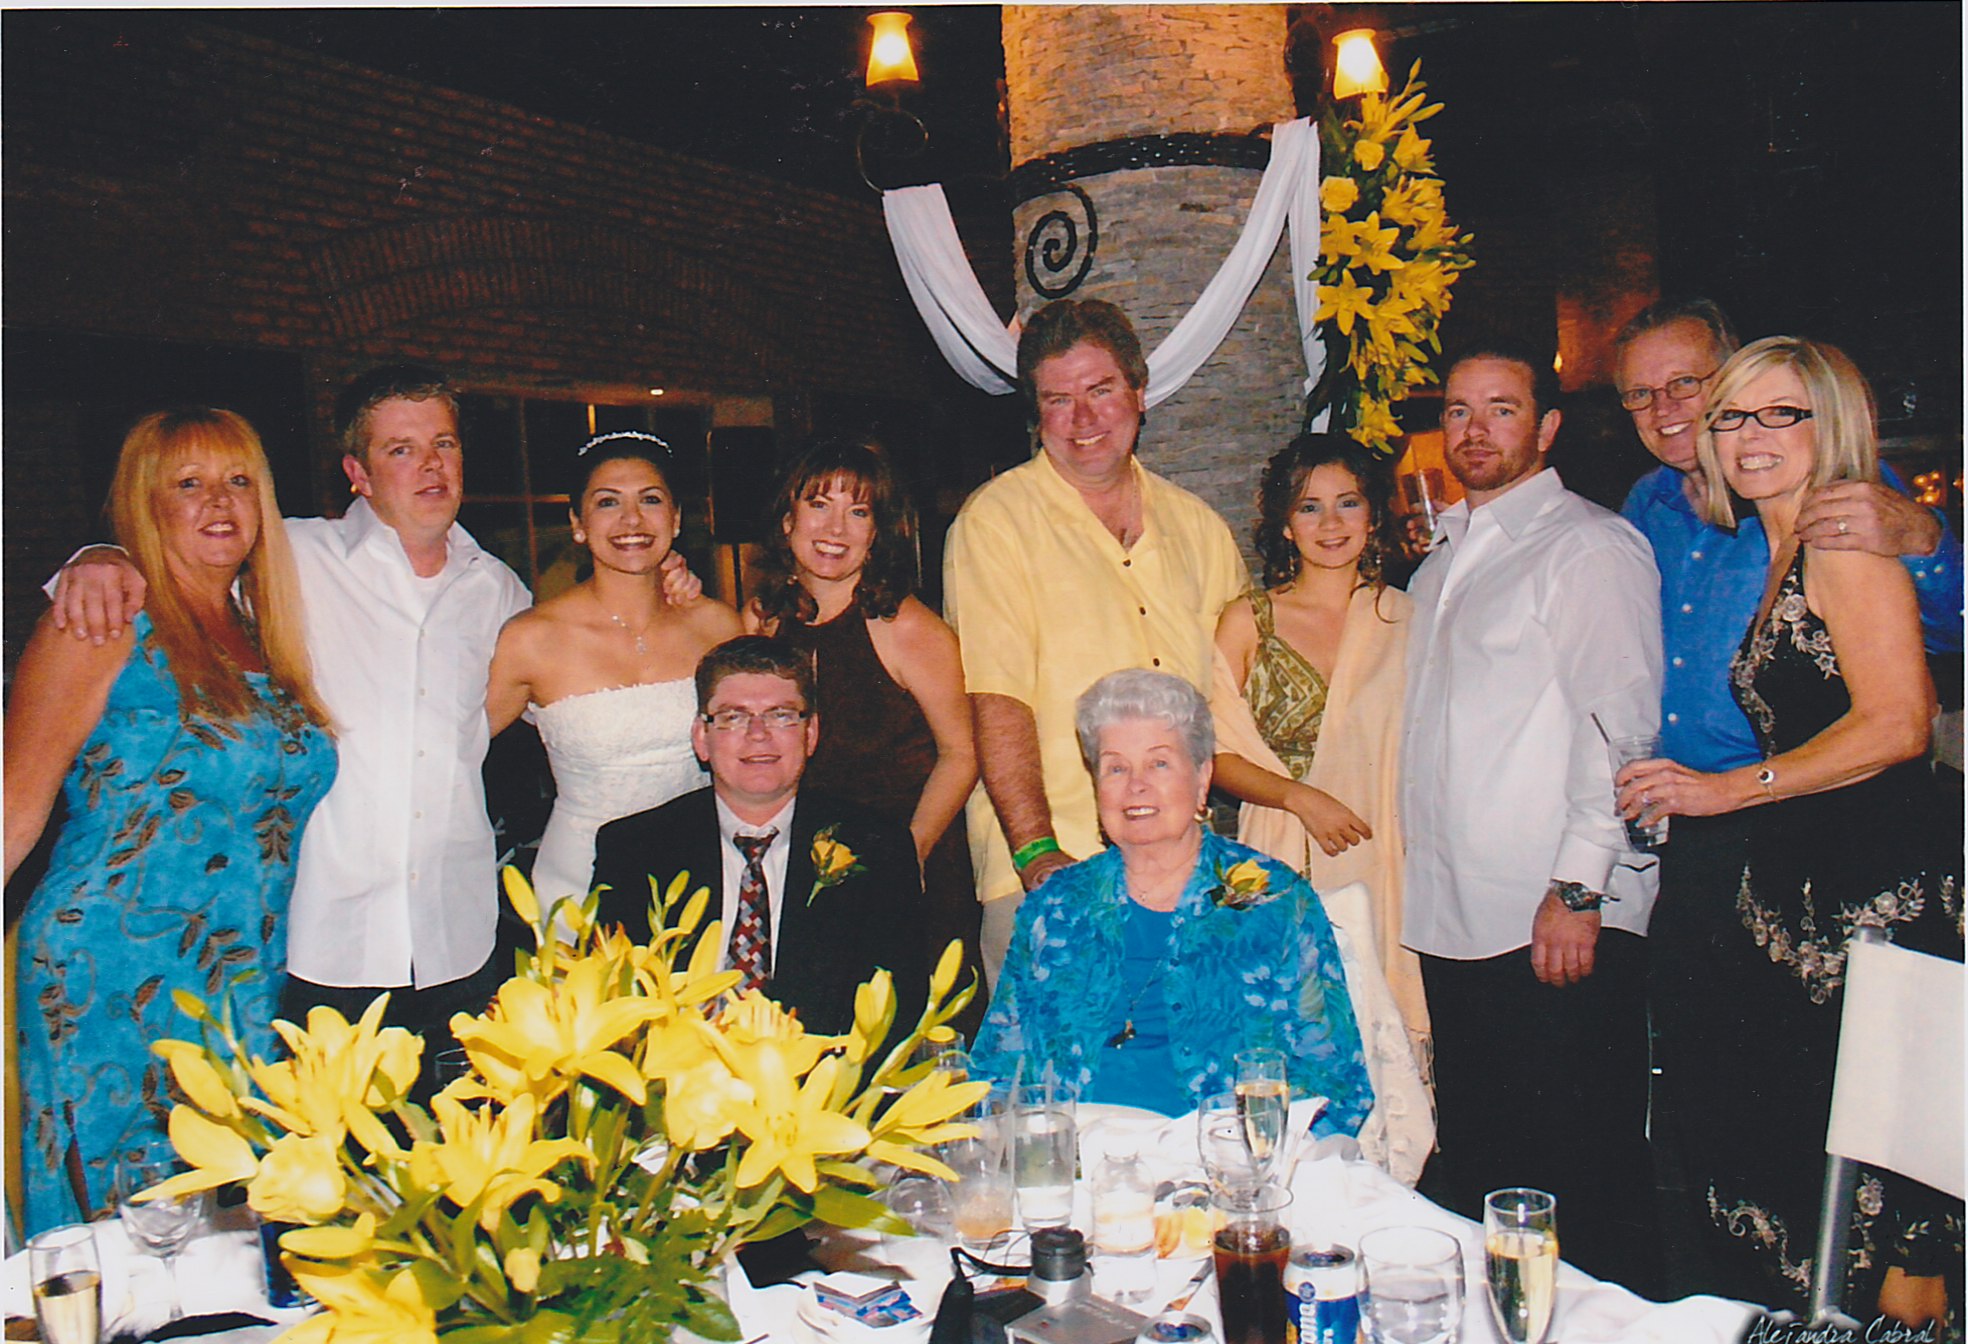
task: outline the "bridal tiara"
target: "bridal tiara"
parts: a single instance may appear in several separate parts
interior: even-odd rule
[[[577,457],[584,457],[592,450],[611,442],[622,440],[635,440],[655,445],[666,457],[673,456],[673,450],[666,441],[655,435],[639,431],[626,430],[611,432],[594,437],[581,446],[577,453]]]

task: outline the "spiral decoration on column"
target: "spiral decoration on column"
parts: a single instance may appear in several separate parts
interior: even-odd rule
[[[1026,239],[1024,261],[1026,275],[1036,292],[1049,300],[1065,297],[1079,287],[1090,270],[1098,245],[1098,219],[1092,200],[1081,188],[1070,184],[1060,184],[1057,189],[1075,199],[1084,218],[1081,223],[1065,208],[1048,211],[1034,223]]]

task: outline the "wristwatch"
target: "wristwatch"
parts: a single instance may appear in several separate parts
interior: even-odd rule
[[[1598,912],[1607,897],[1601,893],[1591,890],[1581,883],[1568,881],[1552,881],[1550,890],[1568,910],[1574,913]]]

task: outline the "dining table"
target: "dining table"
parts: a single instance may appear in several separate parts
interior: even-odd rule
[[[726,1267],[724,1287],[746,1344],[922,1344],[952,1271],[948,1235],[898,1236],[817,1226],[810,1228],[819,1269],[770,1287],[753,1287],[734,1259]],[[1317,1106],[1295,1102],[1285,1180],[1293,1196],[1287,1221],[1295,1244],[1357,1247],[1361,1236],[1382,1227],[1421,1226],[1447,1232],[1462,1246],[1464,1309],[1457,1344],[1502,1344],[1485,1295],[1482,1227],[1431,1202],[1358,1154],[1357,1145],[1342,1136],[1313,1140],[1306,1125]],[[1657,1303],[1561,1263],[1554,1316],[1545,1344],[1734,1344],[1760,1312],[1748,1304],[1704,1295]],[[308,1312],[268,1306],[258,1233],[247,1209],[222,1209],[180,1255],[175,1278],[184,1313],[226,1327],[200,1337],[203,1344],[269,1344]],[[1158,1182],[1201,1181],[1194,1114],[1172,1118],[1124,1107],[1082,1103],[1077,1115],[1082,1179],[1075,1185],[1073,1227],[1090,1228],[1090,1175],[1115,1137],[1126,1137]],[[172,1279],[162,1261],[136,1252],[114,1218],[95,1225],[103,1273],[104,1338],[143,1338],[169,1315]],[[814,1310],[813,1281],[823,1272],[852,1272],[895,1280],[923,1314],[912,1321],[878,1330]],[[1150,1317],[1190,1286],[1203,1258],[1178,1254],[1157,1261],[1155,1291],[1130,1308]],[[25,1252],[0,1264],[0,1304],[10,1318],[33,1316]],[[1207,1278],[1188,1308],[1220,1327],[1214,1283]]]

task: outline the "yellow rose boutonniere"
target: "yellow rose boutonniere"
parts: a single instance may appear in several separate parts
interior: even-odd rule
[[[1264,902],[1272,896],[1268,873],[1257,859],[1246,859],[1218,873],[1216,885],[1209,894],[1210,900],[1217,906],[1232,909],[1248,909]]]
[[[866,870],[856,854],[843,842],[836,838],[838,823],[821,829],[815,836],[810,853],[816,879],[807,897],[808,906],[822,892]]]

